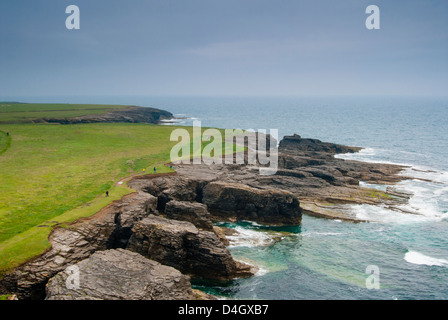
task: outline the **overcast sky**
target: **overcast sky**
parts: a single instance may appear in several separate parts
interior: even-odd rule
[[[7,96],[122,95],[384,95],[448,95],[448,1],[444,0],[175,0],[1,0],[0,5],[0,98]],[[378,5],[381,11],[380,30],[369,30],[365,27],[366,7],[371,4]],[[66,7],[71,4],[78,5],[81,13],[80,30],[69,30],[65,27]]]

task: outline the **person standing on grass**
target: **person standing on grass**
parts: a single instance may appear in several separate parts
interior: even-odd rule
[[[153,168],[154,172],[155,174],[156,172],[156,167]]]
[[[106,197],[110,196],[109,195],[109,191],[106,191]]]

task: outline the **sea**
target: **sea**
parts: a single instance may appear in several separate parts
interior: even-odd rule
[[[14,99],[26,102],[46,102],[132,104],[163,109],[172,112],[178,119],[164,125],[191,125],[195,120],[208,127],[251,129],[278,130],[279,138],[296,133],[304,137],[364,148],[359,153],[336,155],[341,158],[372,162],[403,164],[408,167],[401,174],[412,177],[395,185],[397,190],[412,194],[408,204],[402,206],[403,211],[394,211],[383,206],[367,205],[347,205],[346,209],[367,222],[357,223],[319,218],[304,215],[301,226],[269,227],[248,221],[220,224],[235,229],[236,233],[230,237],[230,250],[235,259],[257,266],[259,271],[252,278],[238,279],[225,283],[193,282],[194,287],[216,295],[222,299],[255,299],[278,300],[319,299],[342,300],[431,300],[448,299],[448,98],[436,97],[255,97],[139,96],[97,97],[31,97]],[[368,184],[362,181],[361,186],[384,190],[387,186]]]

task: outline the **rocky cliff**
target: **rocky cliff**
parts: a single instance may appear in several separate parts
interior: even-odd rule
[[[88,258],[73,265],[69,269],[60,272],[50,279],[46,287],[46,300],[52,300],[170,300],[192,300],[197,298],[192,289],[189,277],[184,275],[177,270],[146,258],[129,250],[117,249],[118,250],[97,251]]]
[[[156,124],[163,120],[173,118],[173,114],[167,111],[154,108],[146,107],[130,106],[122,109],[115,110],[102,114],[94,114],[68,118],[45,118],[33,120],[33,122],[53,123],[68,124],[91,123],[151,123]]]
[[[130,239],[128,249],[139,253],[149,258],[177,269],[184,273],[197,278],[203,278],[213,280],[230,280],[237,277],[253,276],[254,272],[250,266],[235,261],[228,250],[213,231],[209,231],[197,229],[192,223],[186,221],[172,220],[154,216],[149,216],[135,225],[133,229],[133,234]]]
[[[228,243],[222,230],[213,226],[213,222],[224,221],[251,220],[266,225],[299,225],[303,213],[334,219],[360,221],[344,210],[343,205],[356,203],[381,204],[400,210],[400,204],[408,200],[408,195],[401,194],[390,188],[385,192],[360,187],[360,181],[390,185],[407,178],[399,173],[404,167],[395,165],[366,163],[335,158],[335,152],[357,152],[359,148],[342,146],[313,139],[303,139],[296,134],[281,141],[279,146],[279,168],[276,174],[271,176],[260,175],[256,164],[227,165],[221,164],[175,165],[176,174],[139,176],[127,184],[137,191],[108,206],[90,218],[79,220],[65,228],[56,228],[50,236],[51,249],[4,276],[0,283],[0,291],[17,294],[20,299],[147,299],[182,299],[211,298],[205,295],[192,294],[188,281],[189,277],[217,280],[227,280],[237,277],[252,276],[257,269],[234,260],[226,247]],[[76,265],[89,282],[82,285],[82,291],[66,289],[66,267]],[[110,277],[109,272],[117,274],[116,278]],[[152,277],[145,276],[146,269]]]

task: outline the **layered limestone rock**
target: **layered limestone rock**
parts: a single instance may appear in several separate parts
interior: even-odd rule
[[[273,175],[260,176],[257,165],[234,165],[215,164],[211,165],[199,164],[191,165],[185,164],[174,166],[178,175],[177,179],[194,180],[200,180],[203,186],[201,202],[207,205],[215,219],[225,218],[226,214],[216,215],[213,198],[218,195],[218,191],[213,192],[213,196],[207,199],[204,191],[215,183],[232,184],[239,184],[259,190],[269,190],[286,191],[291,193],[299,199],[303,213],[328,218],[355,221],[361,221],[349,211],[345,205],[350,204],[362,204],[383,205],[394,210],[400,210],[402,204],[407,202],[411,195],[399,193],[391,187],[384,191],[361,187],[360,182],[375,184],[390,185],[409,178],[400,173],[407,167],[393,164],[374,163],[346,160],[335,157],[335,153],[349,153],[358,151],[362,148],[344,146],[325,142],[315,139],[304,139],[297,135],[286,137],[279,143],[278,164],[278,171]],[[233,209],[225,210],[228,219],[232,217],[232,210],[237,207],[233,203],[227,204],[235,195],[229,195],[229,199],[224,198],[218,202]],[[244,214],[244,219],[256,221],[256,214]],[[241,207],[246,205],[242,203],[239,210],[245,212],[251,212],[251,205],[247,204],[247,209]],[[258,221],[264,224],[276,224],[275,220]],[[235,219],[243,217],[234,214]]]
[[[222,219],[231,220],[248,220],[270,225],[289,225],[300,224],[302,214],[299,200],[292,193],[283,190],[267,189],[257,189],[241,184],[221,182],[211,182],[204,188],[203,195],[203,202],[214,215]]]
[[[193,178],[181,177],[177,175],[171,175],[169,176],[163,176],[154,178],[148,175],[147,179],[143,178],[135,179],[129,182],[129,186],[133,188],[150,194],[158,198],[158,208],[161,212],[165,210],[165,206],[169,201],[173,200],[195,202],[202,202],[202,190],[208,181],[200,178]]]
[[[115,250],[98,251],[86,259],[79,262],[54,276],[48,283],[46,287],[46,300],[191,300],[197,297],[192,290],[189,277],[182,274],[177,270],[173,268],[148,259],[136,253],[126,250],[119,249]]]
[[[252,267],[238,262],[233,259],[230,253],[214,232],[197,229],[192,223],[185,221],[172,220],[161,217],[151,215],[136,224],[133,229],[133,234],[130,239],[128,249],[139,253],[151,259],[175,268],[194,277],[216,280],[228,280],[237,277],[252,276],[255,271]]]
[[[51,248],[41,255],[22,265],[4,276],[0,283],[0,289],[5,292],[15,292],[19,299],[43,299],[45,283],[57,273],[63,270],[68,266],[87,258],[96,251],[120,247],[126,247],[134,223],[151,214],[156,212],[157,199],[149,194],[139,192],[128,195],[106,207],[90,218],[81,219],[67,227],[54,229],[49,238]]]
[[[159,202],[158,209],[170,218],[191,221],[200,228],[210,229],[210,223],[206,222],[210,218],[206,211],[211,213],[212,221],[223,220],[227,221],[248,220],[269,225],[291,225],[300,224],[302,214],[298,197],[286,190],[262,187],[251,187],[241,181],[235,183],[231,179],[241,174],[251,178],[259,177],[257,173],[242,165],[238,171],[234,166],[221,165],[223,167],[200,165],[191,166],[182,166],[181,170],[186,167],[193,170],[184,175],[160,177],[152,179],[139,179],[131,182],[132,187],[149,193],[157,197]],[[179,206],[179,210],[183,211],[176,214],[173,205]],[[185,200],[189,202],[182,205],[178,200]],[[188,205],[192,208],[187,209]]]
[[[165,214],[167,218],[177,220],[189,221],[198,228],[207,230],[212,231],[213,227],[212,221],[209,219],[211,218],[206,205],[200,203],[194,202],[181,201],[171,200],[166,204],[165,209]]]

